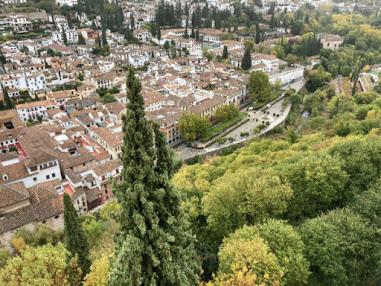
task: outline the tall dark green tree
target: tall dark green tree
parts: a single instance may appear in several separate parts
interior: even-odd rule
[[[78,38],[78,45],[86,45],[86,42],[82,34],[83,33],[79,33]]]
[[[62,40],[65,45],[68,43],[67,37],[66,33],[64,29],[62,29]]]
[[[71,201],[70,196],[65,193],[64,196],[64,225],[65,243],[65,247],[70,253],[70,257],[68,257],[69,260],[77,255],[78,261],[78,265],[82,271],[82,278],[89,272],[91,263],[89,259],[89,247],[87,239],[85,234],[83,230],[77,213]]]
[[[258,22],[256,25],[255,41],[256,44],[259,44],[261,41],[261,32]]]
[[[161,30],[160,25],[157,25],[156,37],[160,42],[161,38]]]
[[[0,52],[0,62],[1,64],[5,64],[6,62],[6,58],[2,52],[1,50]]]
[[[6,106],[7,109],[14,109],[15,107],[15,105],[13,101],[9,96],[7,89],[8,88],[3,88],[3,92],[4,102]]]
[[[108,44],[107,40],[106,29],[103,24],[102,26],[101,41],[103,47],[107,45]]]
[[[243,58],[242,57],[241,68],[244,70],[249,70],[251,67],[252,66],[251,51],[250,47],[247,47],[245,50]]]
[[[140,285],[197,285],[199,267],[194,248],[193,236],[188,230],[188,226],[182,216],[179,199],[169,182],[174,170],[173,163],[163,135],[145,118],[144,101],[141,92],[141,84],[135,77],[134,72],[130,69],[127,81],[128,95],[129,102],[127,108],[127,113],[123,120],[124,142],[122,159],[123,163],[123,182],[115,186],[115,195],[122,209],[119,219],[120,229],[116,237],[115,257],[112,262],[109,280],[109,286]]]
[[[134,17],[132,11],[130,14],[130,29],[133,30],[135,29],[135,22]]]
[[[222,59],[228,59],[229,55],[228,54],[228,49],[226,45],[223,47]]]

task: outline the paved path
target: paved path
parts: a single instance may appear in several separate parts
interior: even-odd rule
[[[268,132],[280,124],[284,122],[290,112],[291,106],[290,104],[285,104],[285,99],[283,98],[279,99],[268,108],[265,107],[257,111],[247,111],[249,114],[250,120],[236,129],[223,136],[230,139],[223,144],[215,143],[203,149],[195,149],[191,147],[187,147],[186,144],[182,144],[175,148],[176,151],[181,159],[185,160],[221,149],[250,140],[253,138],[260,136]],[[298,91],[305,85],[305,81],[301,80],[287,86]],[[269,122],[269,125],[259,133],[255,133],[254,129],[264,122]],[[247,133],[250,135],[242,138],[241,133]]]

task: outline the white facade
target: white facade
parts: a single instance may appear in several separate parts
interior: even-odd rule
[[[23,178],[16,181],[12,181],[12,183],[22,182],[26,188],[30,188],[38,184],[53,180],[61,180],[62,177],[59,165],[58,160],[54,160],[48,162],[42,163],[36,166],[30,166],[27,170],[28,175]],[[2,179],[6,182],[8,179],[6,172],[5,174],[2,174]]]
[[[149,59],[149,55],[145,54],[141,54],[137,55],[129,55],[128,58],[129,64],[130,64],[134,67],[143,67],[147,62],[148,64]]]
[[[276,73],[269,76],[269,79],[272,84],[274,84],[278,82],[282,85],[290,83],[299,79],[303,78],[304,74],[304,67],[299,67],[279,73]]]
[[[56,0],[56,4],[60,6],[64,6],[65,5],[70,6],[70,7],[75,5],[79,2],[76,0]]]
[[[47,104],[47,101],[35,101],[37,102],[33,102],[19,105],[16,106],[16,109],[21,120],[25,122],[29,120],[36,121],[39,117],[43,119],[48,119],[47,110],[50,109],[51,105]]]
[[[68,43],[73,44],[77,44],[78,42],[78,31],[76,30],[65,30],[67,41]],[[52,33],[52,37],[54,41],[58,42],[63,43],[63,41],[62,32],[58,31],[56,31]]]
[[[7,74],[0,78],[1,84],[4,87],[11,89],[28,90],[32,93],[36,91],[40,91],[45,89],[46,87],[46,81],[45,76],[41,73],[18,73],[16,74]]]

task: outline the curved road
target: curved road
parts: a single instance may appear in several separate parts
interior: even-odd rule
[[[221,149],[225,148],[232,145],[250,140],[253,138],[260,136],[266,133],[283,122],[287,117],[291,108],[290,104],[284,105],[285,98],[278,99],[268,109],[264,108],[257,111],[248,111],[250,120],[236,129],[225,135],[224,138],[232,139],[223,144],[215,143],[203,149],[196,149],[191,147],[187,147],[186,144],[182,144],[175,148],[176,151],[181,159],[185,160]],[[285,87],[287,88],[292,88],[298,91],[305,85],[305,80],[300,80]],[[269,125],[259,133],[255,133],[254,129],[263,122],[269,122]],[[248,137],[242,137],[240,133],[249,133]]]

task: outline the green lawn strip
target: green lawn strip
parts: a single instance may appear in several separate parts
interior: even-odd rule
[[[240,112],[239,116],[238,116],[230,120],[218,123],[207,130],[206,135],[201,139],[203,140],[200,141],[205,142],[209,140],[215,136],[222,132],[226,129],[236,124],[242,120],[247,116],[247,113]]]
[[[281,92],[273,92],[271,95],[271,96],[268,101],[264,102],[258,102],[252,103],[252,105],[251,106],[256,110],[260,109],[280,96],[281,96],[283,91],[279,91]]]

